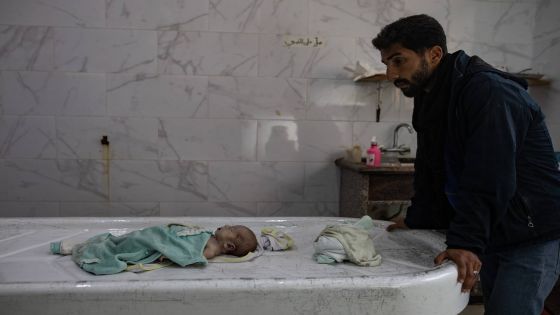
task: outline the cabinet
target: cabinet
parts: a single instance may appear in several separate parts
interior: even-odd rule
[[[404,214],[413,194],[413,178],[414,168],[412,163],[383,163],[381,167],[375,168],[366,167],[364,163],[355,163],[341,158],[334,161],[340,170],[340,185],[339,208],[339,215],[343,217],[360,217],[364,215],[368,215],[375,219],[387,220],[400,214]]]

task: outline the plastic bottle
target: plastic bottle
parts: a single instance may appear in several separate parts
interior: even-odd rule
[[[371,145],[369,149],[368,147],[367,154],[366,166],[371,167],[379,167],[381,163],[381,152],[377,144],[376,138],[374,135],[371,140]]]
[[[352,151],[352,162],[357,163],[361,163],[362,150],[360,145],[354,145]]]

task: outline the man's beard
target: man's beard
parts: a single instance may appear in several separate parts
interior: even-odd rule
[[[418,95],[423,89],[426,86],[430,76],[428,64],[426,60],[422,58],[421,62],[420,67],[412,76],[411,80],[415,83],[413,83],[405,79],[398,79],[393,82],[397,88],[399,84],[404,84],[409,85],[404,88],[400,88],[403,93],[406,97],[414,97]]]

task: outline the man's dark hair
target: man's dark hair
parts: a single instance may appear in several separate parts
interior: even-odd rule
[[[445,54],[447,53],[446,40],[446,35],[440,23],[432,17],[423,14],[402,18],[384,27],[376,37],[372,41],[373,45],[379,50],[388,48],[394,44],[401,44],[403,47],[414,51],[418,54],[422,53],[427,49],[436,46],[440,46]]]

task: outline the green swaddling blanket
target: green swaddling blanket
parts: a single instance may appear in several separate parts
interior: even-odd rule
[[[83,269],[96,275],[113,274],[125,271],[129,265],[152,263],[162,256],[166,257],[171,261],[183,267],[192,264],[207,264],[207,260],[202,253],[213,232],[196,227],[170,224],[163,226],[155,226],[132,232],[119,236],[115,236],[109,233],[100,234],[91,238],[85,242],[75,245],[72,249],[72,260]]]
[[[331,264],[348,260],[360,266],[378,266],[383,258],[376,252],[373,241],[368,232],[373,228],[373,221],[370,217],[366,215],[353,225],[349,224],[343,224],[329,225],[321,231],[314,243],[315,253],[313,257],[319,263]]]

